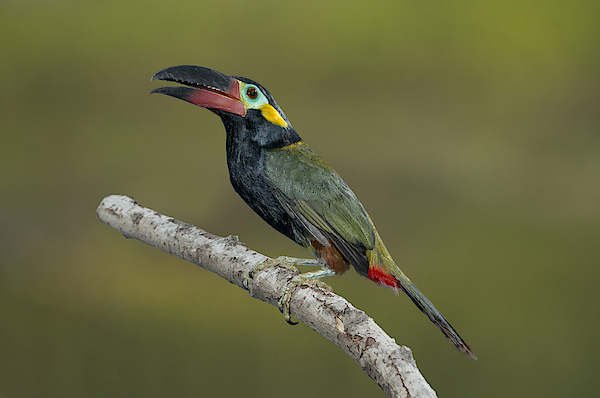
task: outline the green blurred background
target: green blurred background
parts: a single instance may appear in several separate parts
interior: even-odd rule
[[[0,397],[217,397],[384,396],[383,392],[341,351],[304,325],[289,327],[275,307],[247,297],[247,293],[208,272],[135,241],[127,240],[95,219],[95,208],[104,196],[115,193],[132,195],[139,203],[221,235],[235,234],[250,247],[269,256],[307,254],[263,223],[233,192],[226,171],[223,124],[210,112],[168,97],[148,94],[161,83],[148,81],[157,70],[179,64],[199,65],[257,80],[271,91],[301,136],[345,178],[369,211],[389,249],[405,271],[449,319],[481,359],[475,363],[458,352],[408,299],[358,277],[354,271],[327,281],[336,291],[375,319],[396,340],[411,347],[420,369],[440,397],[591,396],[599,390],[600,126],[600,3],[594,1],[454,2],[261,1],[97,2],[4,0],[0,5]]]

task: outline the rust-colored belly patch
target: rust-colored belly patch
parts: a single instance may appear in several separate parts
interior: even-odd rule
[[[337,249],[331,240],[329,239],[330,247],[326,247],[317,241],[311,239],[311,243],[320,260],[324,262],[327,268],[335,272],[335,274],[341,274],[349,269],[349,263],[341,253]]]

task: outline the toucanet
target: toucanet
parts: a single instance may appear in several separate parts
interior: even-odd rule
[[[226,75],[204,67],[183,65],[166,68],[155,74],[151,79],[175,82],[184,85],[159,88],[151,91],[172,96],[208,109],[220,117],[225,127],[227,163],[233,188],[249,206],[273,228],[307,249],[315,256],[316,260],[290,259],[298,265],[320,265],[321,271],[301,274],[302,281],[345,272],[352,265],[359,274],[381,285],[405,292],[419,309],[428,316],[457,348],[476,360],[475,354],[437,309],[400,269],[393,260],[365,209],[354,193],[336,172],[301,139],[271,94],[259,84],[247,78]],[[289,314],[289,297],[283,304],[285,313]]]

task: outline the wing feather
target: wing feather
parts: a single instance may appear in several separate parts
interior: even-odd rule
[[[266,173],[274,187],[282,193],[281,197],[285,207],[299,219],[303,224],[310,223],[306,231],[321,243],[323,235],[330,239],[355,267],[365,271],[368,267],[365,251],[374,248],[375,237],[366,211],[354,193],[334,170],[328,165],[307,145],[301,142],[294,145],[268,152],[266,162]],[[320,233],[315,234],[315,227]]]

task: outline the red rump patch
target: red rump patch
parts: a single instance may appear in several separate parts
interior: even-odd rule
[[[398,280],[384,269],[382,267],[375,265],[369,266],[368,278],[373,281],[382,286],[386,286],[392,288],[397,292],[400,287]]]

